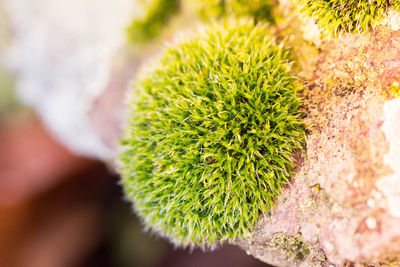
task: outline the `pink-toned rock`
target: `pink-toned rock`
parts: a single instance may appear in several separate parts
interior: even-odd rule
[[[366,36],[343,36],[339,40],[327,42],[323,45],[319,60],[313,72],[313,79],[308,81],[304,92],[307,114],[307,123],[311,129],[307,139],[307,149],[303,156],[304,162],[285,192],[279,197],[275,210],[262,218],[250,239],[239,242],[249,253],[266,262],[279,266],[339,266],[355,264],[355,266],[400,266],[400,161],[400,98],[394,99],[400,78],[400,31],[393,31],[387,27],[383,26]]]

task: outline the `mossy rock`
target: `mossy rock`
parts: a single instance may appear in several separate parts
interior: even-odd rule
[[[372,27],[379,23],[386,14],[390,8],[399,11],[400,7],[400,0],[298,0],[302,11],[314,19],[319,26],[330,34],[335,36],[342,32],[359,32],[361,33],[367,31]]]
[[[293,153],[303,147],[305,132],[299,106],[301,102],[297,95],[300,85],[291,73],[291,64],[288,60],[283,44],[277,43],[269,32],[269,25],[260,23],[255,24],[253,19],[225,19],[200,29],[194,37],[186,38],[177,44],[166,49],[161,57],[140,74],[132,89],[130,101],[131,115],[126,125],[120,157],[123,184],[127,198],[133,202],[134,208],[148,228],[159,233],[180,245],[212,246],[225,240],[232,241],[246,236],[261,214],[270,211],[275,199],[291,177],[294,164]]]

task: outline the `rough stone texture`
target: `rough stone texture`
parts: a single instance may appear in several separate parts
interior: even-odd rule
[[[307,114],[306,121],[310,129],[307,141],[307,149],[303,156],[304,160],[292,182],[278,200],[274,211],[262,217],[251,238],[240,243],[249,253],[264,261],[277,266],[339,266],[354,264],[358,266],[399,266],[400,246],[400,98],[393,99],[398,95],[398,82],[400,78],[400,31],[394,31],[389,25],[376,28],[372,33],[365,36],[342,35],[338,40],[327,41],[322,44],[319,59],[313,68],[312,75],[306,79],[306,88],[304,92],[305,106]],[[283,235],[288,237],[280,243],[270,242]],[[294,237],[297,241],[297,245],[289,244]],[[288,244],[292,249],[288,253]]]

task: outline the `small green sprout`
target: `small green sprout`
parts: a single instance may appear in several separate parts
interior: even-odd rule
[[[130,106],[131,114],[124,131],[124,137],[121,143],[120,166],[122,174],[122,182],[127,198],[133,202],[134,208],[148,228],[159,233],[179,245],[208,247],[224,241],[232,241],[246,236],[254,225],[261,213],[267,213],[271,208],[282,187],[288,183],[294,166],[293,153],[302,149],[305,133],[297,95],[300,85],[291,74],[291,64],[287,59],[287,54],[282,44],[278,44],[270,34],[268,24],[256,23],[250,18],[237,19],[228,19],[213,23],[200,30],[196,35],[168,48],[158,61],[154,62],[150,69],[144,70],[136,82],[132,91]]]
[[[335,36],[340,32],[364,32],[368,30],[379,22],[387,12],[389,8],[393,8],[398,11],[400,7],[400,0],[300,0],[302,6],[302,10],[316,21],[321,28],[327,31],[331,35]]]
[[[134,43],[145,43],[153,39],[158,35],[159,35],[165,25],[169,21],[172,16],[178,12],[180,4],[180,0],[146,0],[147,5],[145,7],[146,12],[143,17],[135,18],[126,30],[129,42]]]

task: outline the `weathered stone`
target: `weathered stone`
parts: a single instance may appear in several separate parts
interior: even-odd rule
[[[324,41],[318,62],[314,67],[312,79],[308,79],[304,95],[307,113],[307,123],[310,129],[303,164],[284,193],[278,199],[275,210],[269,215],[263,216],[250,239],[240,244],[254,256],[266,262],[279,266],[342,266],[349,263],[359,266],[398,266],[396,259],[400,257],[400,143],[400,98],[393,99],[397,94],[396,82],[400,80],[400,31],[395,31],[387,26],[382,26],[366,36],[345,35],[336,40]],[[287,246],[292,247],[290,239],[301,240],[302,246],[318,253],[301,258],[297,258],[287,254]],[[275,239],[277,234],[288,236],[286,244],[272,250],[270,245]]]

